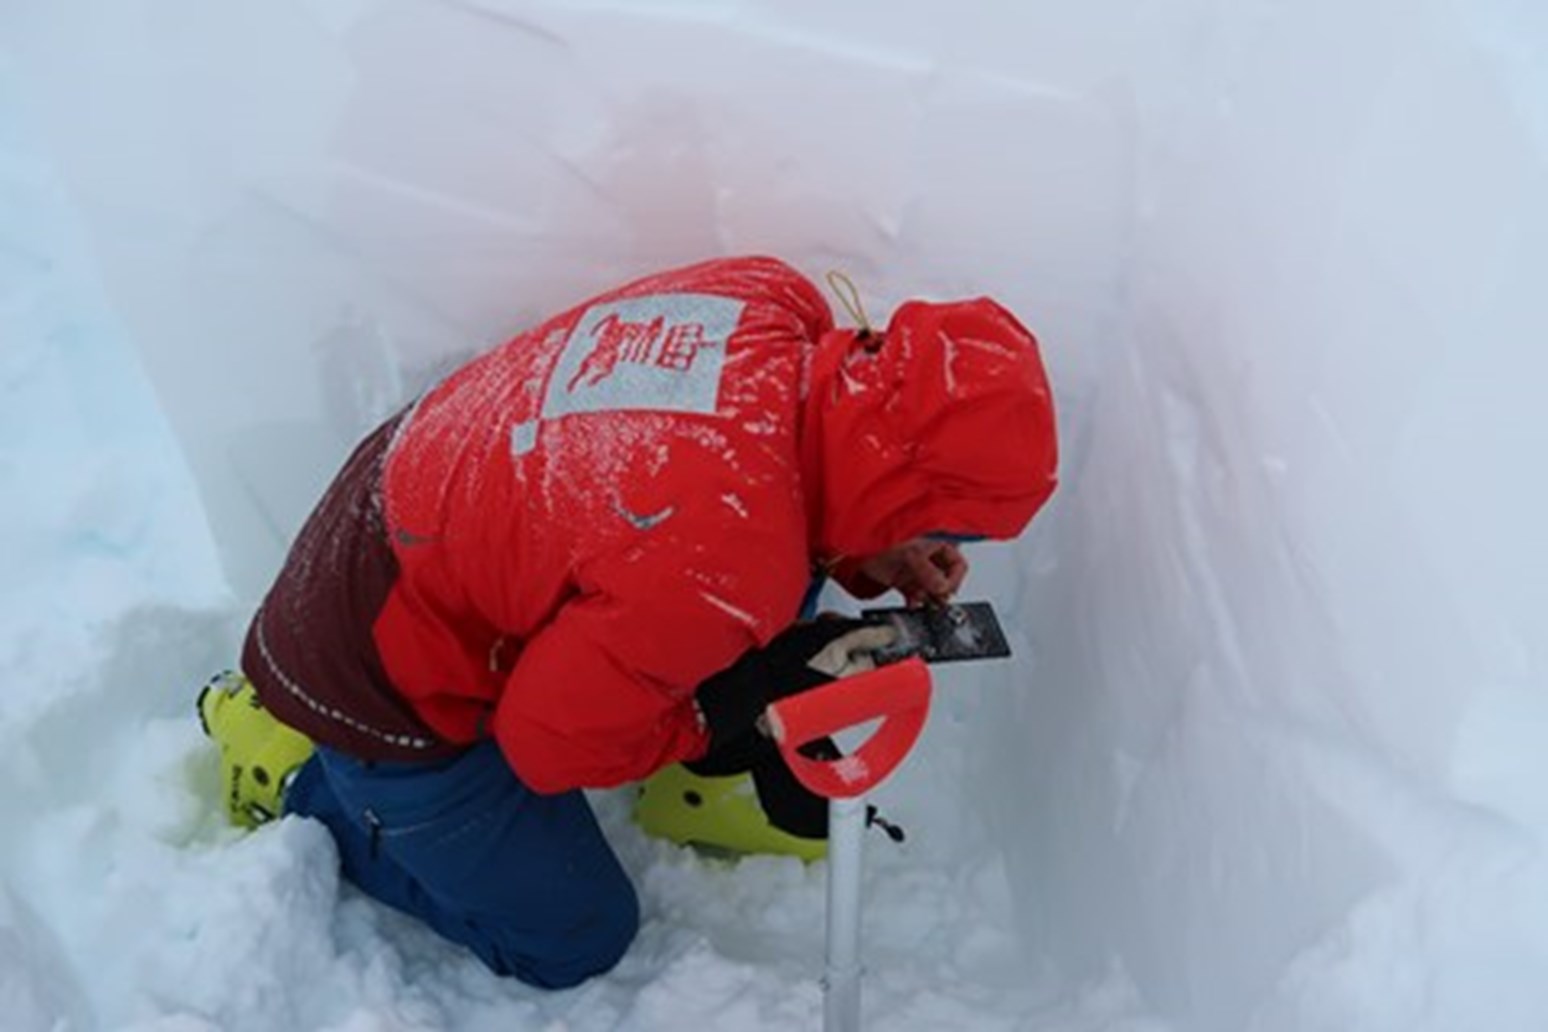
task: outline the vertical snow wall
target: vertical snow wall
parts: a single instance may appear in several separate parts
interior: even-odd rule
[[[986,767],[1021,878],[1030,934],[1048,953],[1089,968],[1117,956],[1161,1009],[1209,1030],[1538,1028],[1548,1019],[1548,881],[1540,853],[1548,822],[1548,650],[1548,491],[1541,478],[1548,426],[1539,397],[1547,366],[1548,297],[1538,285],[1548,264],[1548,18],[1529,4],[1156,4],[1130,95],[1137,110],[1131,234],[1119,256],[1125,320],[1086,412],[1059,509],[1028,555],[1026,629],[1041,647],[1036,671],[1000,713]]]
[[[1538,1027],[1548,1010],[1532,976],[1548,958],[1548,906],[1538,838],[1548,827],[1544,648],[1548,638],[1548,491],[1540,483],[1548,420],[1535,402],[1544,374],[1548,105],[1544,16],[1524,0],[1219,5],[1108,0],[1084,5],[762,2],[527,3],[463,0],[212,5],[195,0],[18,4],[0,14],[6,47],[89,227],[105,285],[139,348],[204,497],[230,579],[244,597],[260,591],[317,492],[355,437],[447,364],[596,289],[650,268],[724,252],[775,252],[815,275],[839,265],[864,285],[878,314],[906,295],[995,294],[1042,336],[1059,393],[1066,445],[1063,491],[1005,571],[981,575],[1013,608],[1032,661],[984,678],[977,787],[1007,848],[1027,936],[1038,955],[1079,976],[1121,963],[1157,1007],[1192,1029],[1448,1028],[1483,1013],[1496,1029]]]

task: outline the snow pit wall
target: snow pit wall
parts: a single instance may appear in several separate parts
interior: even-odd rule
[[[1462,1016],[1525,1029],[1548,1013],[1529,974],[1548,959],[1539,836],[1548,823],[1541,747],[1548,583],[1540,405],[1548,204],[1543,195],[1545,17],[1528,3],[1309,3],[1288,7],[1118,0],[1083,5],[731,3],[278,3],[237,8],[188,0],[19,5],[0,15],[5,41],[92,237],[104,285],[137,344],[201,490],[231,583],[248,598],[261,591],[314,497],[356,437],[446,366],[553,310],[632,274],[717,253],[775,252],[814,275],[838,265],[862,284],[877,318],[903,297],[992,293],[1041,335],[1062,405],[1065,487],[1006,570],[980,569],[981,583],[1008,605],[1031,660],[984,678],[979,784],[1005,845],[1032,954],[1081,977],[1121,963],[1156,1007],[1189,1029],[1452,1028]]]
[[[1548,259],[1542,14],[1525,6],[1312,3],[1276,9],[1162,5],[1134,84],[1138,128],[1132,246],[1122,257],[1126,324],[1086,419],[1087,446],[1068,466],[1059,511],[1028,552],[1025,629],[1038,646],[1037,670],[1003,708],[985,772],[1022,876],[1030,936],[1049,954],[1091,969],[1116,956],[1162,1010],[1202,1029],[1537,1028],[1548,1009],[1538,978],[1546,954],[1539,838],[1544,829],[1544,647],[1548,640],[1548,552],[1538,539],[1548,507],[1539,469],[1548,429],[1536,399],[1547,364],[1540,344],[1548,319],[1538,281]]]

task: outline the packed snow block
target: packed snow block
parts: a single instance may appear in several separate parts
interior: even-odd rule
[[[342,6],[297,2],[224,13],[190,0],[146,0],[130,5],[96,2],[66,18],[39,9],[10,15],[58,159],[93,234],[104,280],[133,334],[200,485],[228,573],[242,596],[262,592],[300,518],[355,438],[441,370],[595,291],[649,270],[721,253],[776,253],[814,276],[840,265],[860,282],[877,317],[905,295],[992,293],[1036,323],[1041,334],[1091,345],[1064,349],[1074,376],[1092,367],[1111,308],[1130,171],[1123,113],[1072,70],[1056,81],[1027,68],[987,70],[935,50],[946,20],[921,8],[867,39],[817,6],[441,3]],[[998,35],[974,19],[976,37]]]

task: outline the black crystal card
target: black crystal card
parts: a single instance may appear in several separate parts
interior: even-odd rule
[[[861,615],[866,622],[888,624],[898,629],[898,639],[895,644],[876,653],[877,662],[883,664],[917,655],[928,663],[934,663],[1010,657],[1011,650],[990,602],[966,602],[940,606],[879,608],[864,610]]]

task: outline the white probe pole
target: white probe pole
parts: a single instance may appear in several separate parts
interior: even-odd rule
[[[862,840],[866,830],[868,809],[863,794],[891,774],[917,740],[928,713],[931,681],[924,662],[913,657],[772,703],[768,710],[769,728],[794,776],[812,792],[829,798],[826,951],[823,1029],[827,1032],[860,1032],[860,933]],[[799,746],[879,717],[882,724],[850,758],[823,762],[800,753]]]
[[[861,975],[860,952],[860,908],[861,874],[866,805],[864,798],[838,799],[830,800],[829,815],[826,948],[826,969],[824,983],[824,1032],[859,1032]]]

